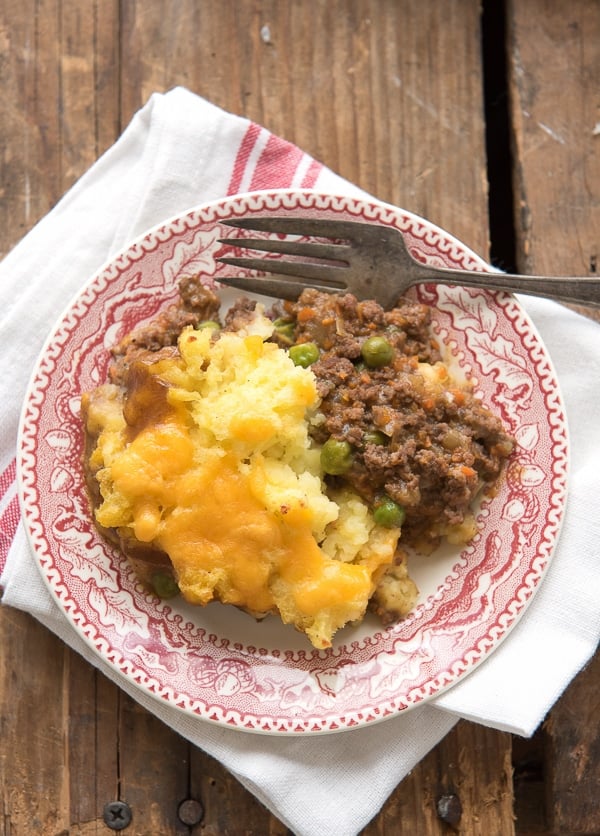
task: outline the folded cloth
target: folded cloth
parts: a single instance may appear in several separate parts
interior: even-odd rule
[[[222,763],[298,836],[319,836],[326,831],[345,836],[358,833],[378,811],[393,788],[461,717],[523,735],[530,735],[575,674],[594,653],[599,636],[600,453],[593,416],[600,416],[600,389],[588,383],[600,377],[600,326],[552,302],[522,299],[554,360],[570,420],[572,462],[569,503],[558,548],[543,584],[521,620],[495,652],[463,680],[427,704],[379,724],[328,736],[294,738],[253,735],[197,720],[146,695],[94,654],[71,626],[45,587],[19,519],[14,463],[18,417],[30,375],[49,329],[84,281],[133,238],[155,224],[194,205],[244,191],[281,187],[302,187],[352,195],[363,193],[292,145],[247,120],[225,112],[181,88],[152,96],[118,140],[9,254],[0,266],[0,315],[4,372],[0,380],[0,411],[3,432],[0,441],[0,565],[4,604],[28,611],[150,711]]]

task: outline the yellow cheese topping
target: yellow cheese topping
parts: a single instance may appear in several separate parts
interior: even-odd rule
[[[362,618],[378,578],[393,559],[399,531],[378,527],[361,499],[348,492],[332,498],[326,495],[319,468],[319,452],[311,448],[306,413],[318,405],[315,378],[311,371],[294,365],[285,351],[264,340],[271,331],[267,320],[259,320],[251,333],[224,333],[215,341],[207,330],[184,330],[179,341],[179,353],[133,371],[123,410],[115,417],[115,398],[87,396],[88,425],[99,431],[96,449],[92,455],[103,500],[96,513],[100,526],[126,530],[138,540],[168,553],[182,594],[190,603],[204,605],[214,599],[260,614],[277,611],[283,620],[306,633],[316,647],[329,647],[334,632],[347,623]]]

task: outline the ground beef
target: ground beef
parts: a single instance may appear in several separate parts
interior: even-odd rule
[[[224,329],[228,331],[242,331],[251,323],[255,316],[256,302],[246,297],[238,297],[225,315],[224,324]]]
[[[401,306],[387,312],[377,303],[371,300],[359,301],[351,294],[327,294],[308,288],[302,294],[298,302],[284,307],[284,316],[295,322],[295,343],[315,342],[325,354],[356,360],[360,355],[361,344],[367,337],[383,333],[400,355],[432,363],[441,359],[438,345],[432,338],[430,330],[431,312],[429,307],[403,299]]]
[[[435,368],[442,358],[430,328],[430,308],[403,298],[392,311],[385,311],[374,301],[360,302],[353,296],[320,293],[312,289],[304,291],[297,303],[277,308],[284,322],[294,323],[293,343],[314,342],[320,349],[320,358],[310,367],[316,376],[321,399],[320,414],[311,431],[316,443],[323,444],[330,438],[351,444],[352,466],[341,476],[326,476],[332,486],[348,484],[373,506],[387,496],[403,507],[407,515],[402,528],[402,542],[429,550],[449,527],[460,526],[471,511],[471,504],[482,486],[494,484],[514,444],[499,420],[466,387],[456,388],[450,383],[431,386],[418,365],[424,363]],[[368,368],[361,360],[361,347],[366,339],[375,335],[384,337],[393,348],[393,360],[379,368]]]
[[[198,276],[189,276],[181,279],[179,283],[179,291],[182,308],[187,311],[192,312],[198,316],[198,321],[205,321],[217,318],[219,313],[220,301],[216,294],[206,288],[201,282]]]
[[[110,370],[110,378],[113,383],[122,385],[126,377],[127,370],[134,361],[148,352],[156,352],[163,348],[176,345],[179,335],[186,326],[196,327],[203,321],[214,320],[218,322],[220,302],[219,298],[211,291],[203,287],[198,276],[181,278],[179,285],[179,300],[168,307],[151,322],[134,330],[125,336],[112,351],[113,359]]]

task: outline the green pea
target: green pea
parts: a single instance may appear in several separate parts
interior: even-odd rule
[[[366,365],[370,368],[378,368],[390,363],[394,356],[394,349],[387,339],[381,336],[371,336],[362,345],[361,350],[361,354]]]
[[[173,576],[167,572],[156,572],[151,579],[151,583],[156,595],[162,599],[168,599],[176,596],[179,592],[179,588]]]
[[[316,344],[311,342],[312,343],[304,343],[292,346],[288,352],[290,357],[295,365],[307,368],[319,359],[319,350]]]
[[[199,323],[195,326],[195,330],[202,330],[207,329],[216,330],[220,330],[221,326],[218,322],[211,320],[206,320]]]
[[[378,430],[372,430],[370,431],[365,431],[363,435],[362,440],[364,444],[384,445],[387,441],[385,434]]]
[[[320,458],[322,469],[326,474],[335,475],[341,475],[347,472],[351,468],[353,459],[351,445],[347,442],[330,438],[322,447]]]
[[[294,322],[284,318],[276,318],[273,323],[277,336],[281,342],[291,345],[294,339],[295,326]]]
[[[387,496],[376,504],[373,510],[373,517],[376,523],[381,526],[387,528],[400,527],[403,523],[406,517],[406,513],[403,507],[399,505],[389,497]]]

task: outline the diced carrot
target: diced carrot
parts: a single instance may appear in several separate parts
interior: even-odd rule
[[[453,387],[450,391],[453,397],[456,404],[460,406],[464,404],[465,400],[465,393],[461,390]]]
[[[468,478],[471,478],[476,475],[476,471],[471,467],[470,466],[462,465],[460,469],[464,476]]]
[[[297,320],[302,323],[314,318],[317,315],[314,309],[310,307],[301,308],[297,316]]]

